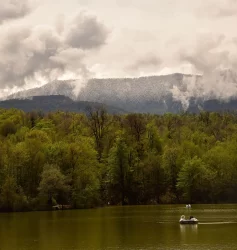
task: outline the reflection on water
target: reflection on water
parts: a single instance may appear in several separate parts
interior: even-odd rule
[[[237,222],[231,221],[228,221],[224,222],[207,222],[199,223],[199,224],[203,225],[207,225],[222,224],[237,224]]]
[[[180,232],[183,234],[188,232],[197,233],[198,228],[198,224],[192,224],[194,225],[190,224],[184,225],[180,224]]]
[[[116,250],[198,250],[206,249],[213,250],[217,250],[221,249],[230,250],[237,250],[237,205],[214,206],[212,205],[193,205],[190,213],[190,211],[180,205],[165,205],[161,206],[151,206],[111,207],[88,210],[56,211],[52,212],[17,213],[7,214],[0,214],[0,250],[18,250],[18,249],[31,250]],[[182,214],[189,216],[189,213],[199,219],[199,224],[191,225],[179,225],[179,219]]]

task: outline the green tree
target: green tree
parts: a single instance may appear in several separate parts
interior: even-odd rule
[[[0,208],[4,211],[21,211],[27,209],[28,209],[28,201],[21,187],[17,185],[16,180],[11,176],[6,176],[3,184],[0,191]]]
[[[178,175],[178,179],[177,186],[178,190],[180,190],[184,199],[184,201],[191,203],[209,199],[206,196],[208,192],[209,184],[211,179],[211,175],[206,164],[199,158],[196,155],[194,158],[185,161]]]
[[[101,161],[104,148],[104,141],[105,135],[108,129],[108,127],[110,124],[110,118],[104,107],[93,108],[89,107],[88,110],[88,125],[90,129],[95,140],[96,145],[96,149],[98,153],[98,160]]]
[[[64,194],[68,192],[68,187],[65,180],[65,177],[61,172],[58,166],[54,165],[45,165],[43,170],[42,177],[39,187],[40,196],[46,198],[47,200],[47,204],[49,205],[53,205],[53,201],[54,201],[61,203],[66,201],[61,198],[66,196]]]
[[[171,199],[170,202],[177,202],[179,199],[179,195],[177,189],[177,180],[179,171],[181,166],[180,167],[179,157],[180,151],[177,147],[172,145],[170,146],[169,147],[168,145],[164,147],[164,152],[162,156],[162,165],[167,176],[167,180],[166,187],[167,185],[167,190],[171,197],[174,196],[174,198],[169,198]]]
[[[204,154],[203,158],[205,162],[209,165],[210,170],[212,171],[213,179],[210,183],[211,183],[211,193],[212,201],[215,202],[225,201],[226,202],[232,202],[237,200],[236,189],[237,185],[236,181],[237,175],[237,167],[236,169],[237,161],[237,154],[236,156],[237,143],[232,141],[228,142],[218,143],[208,151]]]
[[[128,153],[128,148],[125,141],[120,134],[116,140],[114,145],[112,149],[111,149],[109,161],[110,169],[109,173],[110,175],[110,180],[112,187],[112,188],[118,196],[119,201],[124,205],[127,203],[126,189],[127,187],[127,180],[129,172]]]

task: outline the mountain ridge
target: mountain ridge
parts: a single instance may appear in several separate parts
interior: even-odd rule
[[[223,110],[222,106],[228,109],[228,100],[231,100],[231,111],[235,105],[235,99],[237,99],[237,74],[230,70],[216,71],[214,76],[203,80],[202,75],[195,75],[178,73],[166,75],[154,76],[144,76],[137,78],[103,78],[99,79],[95,78],[89,79],[87,83],[77,80],[53,81],[39,88],[31,89],[30,90],[16,93],[6,99],[23,99],[32,96],[62,95],[67,96],[76,101],[83,101],[101,103],[129,112],[144,113],[152,113],[161,114],[169,112],[174,113],[179,113],[185,111],[195,111],[204,109],[208,102],[217,104],[217,109]]]
[[[126,113],[126,111],[118,108],[103,104],[95,102],[77,101],[72,100],[68,97],[61,95],[50,95],[48,96],[35,96],[24,99],[11,99],[3,101],[0,101],[0,107],[5,109],[14,108],[22,110],[28,112],[35,110],[42,111],[46,113],[50,112],[61,111],[65,111],[80,113],[88,113],[90,107],[91,109],[97,108],[105,108],[108,113],[115,114],[122,114]]]
[[[33,96],[51,95],[55,94],[68,96],[73,99],[75,98],[75,95],[71,95],[75,87],[75,82],[80,81],[77,79],[70,79],[68,80],[55,80],[51,82],[49,82],[39,87],[33,88],[27,90],[19,91],[6,97],[5,99],[16,99],[25,98]],[[85,84],[85,88],[89,83],[89,85],[94,83],[95,82],[99,82],[101,83],[110,81],[115,84],[117,82],[142,80],[140,81],[144,82],[144,80],[149,79],[159,80],[158,83],[162,80],[168,81],[169,80],[165,78],[175,77],[178,81],[181,81],[183,77],[199,77],[199,75],[195,75],[178,73],[173,73],[175,74],[161,75],[154,75],[148,76],[134,77],[112,78],[92,78],[88,80],[87,84]]]

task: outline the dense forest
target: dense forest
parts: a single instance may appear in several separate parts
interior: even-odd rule
[[[58,204],[70,205],[74,208],[85,208],[108,205],[182,203],[202,203],[237,202],[237,115],[233,113],[216,113],[202,112],[198,114],[183,114],[177,115],[171,114],[159,115],[141,114],[109,115],[104,108],[93,109],[89,108],[87,115],[67,112],[56,112],[45,114],[36,111],[27,113],[14,109],[0,109],[0,211],[21,211],[51,209],[53,205]]]

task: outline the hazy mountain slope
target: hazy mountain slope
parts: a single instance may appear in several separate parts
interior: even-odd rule
[[[108,112],[112,114],[121,114],[125,113],[125,111],[114,107],[94,102],[74,101],[67,97],[60,95],[55,95],[53,96],[39,96],[33,97],[29,99],[14,99],[2,101],[0,101],[0,108],[6,108],[4,109],[15,108],[20,109],[26,112],[29,112],[33,110],[40,110],[47,113],[47,112],[58,111],[58,110],[63,111],[69,111],[74,112],[87,113],[89,107],[95,108],[104,106]]]
[[[132,112],[164,113],[165,112],[179,112],[182,108],[181,102],[173,101],[171,90],[174,85],[182,88],[183,78],[191,78],[191,76],[179,74],[171,74],[173,75],[159,76],[152,76],[136,78],[106,79],[90,79],[84,88],[82,88],[78,95],[75,95],[75,80],[61,81],[57,81],[51,82],[43,86],[42,87],[16,93],[8,97],[7,99],[26,98],[33,96],[60,95],[64,95],[76,100],[83,101],[96,102],[103,103],[107,105],[111,105],[118,108]]]
[[[184,75],[179,73],[175,74],[160,76],[151,76],[136,78],[91,79],[84,85],[80,86],[80,82],[75,80],[61,81],[57,81],[51,82],[41,87],[30,90],[17,93],[8,97],[9,99],[16,98],[23,98],[31,96],[46,95],[64,95],[76,100],[103,103],[130,112],[137,112],[162,114],[166,112],[178,113],[183,111],[198,112],[201,110],[230,110],[237,109],[236,103],[237,95],[237,74],[230,70],[223,70],[215,72],[213,76],[204,80],[201,76]],[[78,93],[74,90],[81,89]]]
[[[6,99],[22,99],[34,96],[39,96],[58,95],[62,95],[70,97],[71,99],[75,99],[74,91],[75,87],[75,86],[74,82],[77,80],[64,80],[66,81],[60,80],[56,80],[46,84],[41,87],[31,89],[24,91],[20,91],[8,96]]]
[[[60,81],[60,80],[51,82],[41,87],[23,91],[18,92],[7,97],[7,99],[13,99],[24,98],[34,96],[59,95],[64,95],[69,97],[73,100],[76,96],[80,100],[90,100],[102,102],[107,101],[124,100],[136,101],[141,100],[141,97],[146,99],[152,100],[163,97],[170,93],[170,89],[175,85],[181,85],[184,77],[188,78],[192,77],[191,76],[179,74],[171,74],[173,75],[157,76],[152,76],[136,78],[128,78],[94,79],[90,79],[80,93],[75,93],[75,85],[78,84],[75,80]]]
[[[159,109],[158,113],[162,112],[168,108],[166,108],[168,99],[172,98],[170,90],[174,84],[176,85],[180,85],[182,81],[183,76],[179,74],[164,76],[155,76],[135,78],[115,79],[93,79],[89,81],[85,88],[83,88],[78,96],[79,100],[89,100],[87,101],[95,100],[99,102],[113,105],[117,106],[121,108],[127,107],[128,110],[135,112],[150,112],[150,107],[156,105],[155,109]]]
[[[214,99],[206,100],[205,101],[199,100],[200,101],[194,100],[195,99],[190,100],[190,104],[187,110],[185,111],[192,113],[197,113],[201,111],[218,112],[225,111],[229,111],[234,112],[232,111],[237,111],[237,98],[233,99],[226,101]]]

